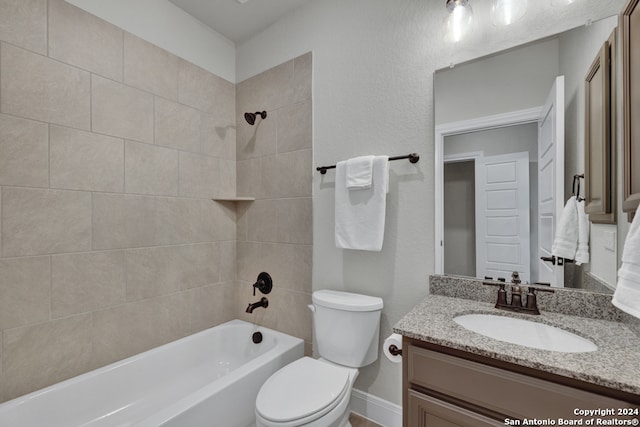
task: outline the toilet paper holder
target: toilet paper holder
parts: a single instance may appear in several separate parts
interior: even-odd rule
[[[402,355],[402,349],[399,349],[395,344],[391,344],[388,349],[390,354],[394,356]]]

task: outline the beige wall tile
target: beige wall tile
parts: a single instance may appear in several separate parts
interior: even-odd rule
[[[261,159],[262,163],[261,177],[262,197],[273,198],[298,197],[311,196],[313,167],[312,162],[312,149],[303,150],[264,157]]]
[[[142,142],[153,143],[154,119],[153,95],[148,93],[92,74],[91,82],[92,86],[92,131]]]
[[[235,85],[215,75],[184,60],[180,60],[179,66],[178,85],[178,94],[180,102],[206,112],[212,113],[224,123],[233,123],[235,112]]]
[[[128,301],[136,300],[174,293],[180,290],[180,283],[186,263],[182,256],[179,246],[147,248],[127,250],[125,258],[126,296]]]
[[[24,117],[81,129],[89,129],[90,123],[90,77],[89,73],[34,53],[7,44],[2,42],[0,58],[0,90],[2,94],[0,101],[0,108],[3,113]]]
[[[236,272],[236,241],[225,241],[219,243],[220,253],[220,282],[231,282],[235,280]]]
[[[2,402],[5,400],[3,395],[4,383],[4,376],[2,371],[0,369],[0,402]],[[3,334],[4,333],[0,332],[0,366],[2,366],[3,360]]]
[[[7,185],[48,187],[49,163],[48,128],[46,124],[5,115],[0,115],[0,185]]]
[[[203,223],[205,228],[204,235],[210,238],[214,241],[229,240],[236,240],[236,203],[232,202],[220,202],[209,200],[203,200],[202,203],[204,219]]]
[[[312,53],[309,52],[294,59],[294,84],[293,91],[294,89],[293,102],[299,102],[309,100],[312,98],[312,70],[313,66]]]
[[[47,0],[0,0],[0,40],[5,41],[42,54],[47,54]]]
[[[262,180],[261,176],[262,172],[261,159],[249,159],[247,160],[240,160],[236,162],[236,173],[237,195],[251,197],[262,198]]]
[[[0,330],[23,326],[48,320],[50,316],[50,257],[41,257],[0,260]]]
[[[237,160],[241,160],[266,156],[276,154],[277,150],[277,112],[273,112],[269,111],[266,119],[262,120],[258,119],[253,126],[249,125],[240,113],[237,119],[237,153],[236,151]]]
[[[198,200],[179,198],[158,198],[156,201],[156,208],[155,223],[157,239],[157,244],[162,245],[170,245],[210,241],[214,240],[210,229],[214,219],[213,217],[207,218],[204,211],[202,201]]]
[[[125,141],[125,189],[127,193],[158,195],[178,195],[178,151],[160,147],[129,141]]]
[[[55,126],[50,126],[50,188],[113,192],[124,192],[124,140],[97,134],[89,132]]]
[[[261,256],[262,264],[266,270],[272,277],[275,286],[281,289],[292,289],[293,275],[293,266],[297,245],[273,243],[263,243],[261,250]]]
[[[311,312],[307,306],[312,303],[311,295],[309,294],[275,288],[269,296],[269,306],[266,310],[271,310],[276,320],[276,329],[280,331],[308,341],[312,341],[312,317]]]
[[[220,261],[220,251],[217,243],[200,244],[137,249],[127,250],[125,262],[126,270],[126,294],[129,301],[173,293],[181,290],[194,288],[219,283],[220,279],[219,265]]]
[[[251,203],[237,203],[236,222],[236,237],[237,241],[248,241],[248,213]]]
[[[49,0],[49,19],[48,23],[49,33],[49,56],[64,62],[118,81],[122,81],[123,57],[123,31],[115,26],[62,0]]]
[[[219,173],[218,194],[224,194],[237,195],[236,184],[237,179],[236,174],[236,162],[232,160],[220,159],[219,162]]]
[[[209,113],[203,112],[201,122],[201,153],[222,159],[235,160],[236,156],[236,126],[234,118],[225,120],[215,115]]]
[[[51,306],[53,318],[69,316],[75,314],[107,308],[124,302],[125,291],[124,280],[123,251],[109,251],[77,254],[53,255],[51,261],[52,269]]]
[[[216,158],[184,152],[180,152],[180,166],[179,170],[180,178],[180,196],[203,197],[211,197],[221,194],[235,194],[235,192],[226,193],[224,188],[220,186],[220,160]]]
[[[278,122],[277,127],[277,152],[282,153],[286,152],[312,148],[312,104],[310,100],[301,103],[289,105],[278,110],[277,118]]]
[[[218,283],[220,282],[220,263],[221,257],[219,243],[206,243],[193,245],[181,246],[180,251],[182,257],[185,261],[185,265],[180,282],[180,288],[183,290],[195,288]]]
[[[252,112],[266,110],[270,112],[291,103],[293,99],[294,65],[294,61],[291,60],[261,73],[255,76],[241,82],[236,85],[236,100],[238,113],[248,111]]]
[[[278,206],[280,202],[272,200],[257,200],[249,206],[248,215],[248,241],[271,242],[276,242],[278,238],[278,217],[279,211]]]
[[[91,314],[84,314],[33,325],[4,331],[4,399],[11,399],[61,381],[87,371],[91,369]]]
[[[312,244],[312,198],[296,198],[294,199],[283,199],[278,201],[278,241],[284,243]]]
[[[173,100],[177,100],[178,82],[178,68],[179,58],[160,48],[129,33],[125,33],[124,40],[124,82],[130,85]]]
[[[159,97],[155,97],[155,144],[163,146],[196,153],[200,151],[200,139],[201,113],[197,110]]]
[[[262,264],[261,253],[262,244],[255,242],[238,242],[237,245],[237,260],[236,258],[237,274],[238,280],[254,283],[258,275],[261,271],[265,271]]]
[[[212,285],[186,291],[181,293],[182,301],[182,312],[185,318],[185,334],[192,334],[212,327],[231,320],[235,318],[234,293],[234,286],[233,282],[229,282],[221,284]]]
[[[94,193],[93,199],[92,241],[93,249],[112,249],[151,246],[156,245],[155,211],[156,207],[155,198],[151,197],[130,195],[118,195]]]
[[[93,312],[92,330],[93,344],[93,350],[92,365],[97,366],[102,366],[169,342],[182,337],[184,330],[184,321],[181,314],[181,306],[182,298],[180,293],[137,301],[104,310]]]
[[[313,254],[313,246],[309,244],[310,245],[295,245],[292,279],[292,283],[291,289],[294,290],[307,293],[312,293],[312,276]]]
[[[83,192],[16,188],[8,188],[4,187],[2,193],[2,256],[23,256],[65,252],[88,251],[91,247],[91,194]]]
[[[312,149],[308,149],[287,153],[276,155],[276,171],[265,168],[265,175],[263,175],[263,180],[268,180],[275,183],[275,189],[276,197],[301,197],[306,196],[311,197],[312,193],[312,175],[314,171],[312,164]],[[268,171],[272,173],[267,175]]]

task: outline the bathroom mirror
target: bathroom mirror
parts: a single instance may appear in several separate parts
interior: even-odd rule
[[[601,292],[612,292],[617,264],[615,224],[607,231],[613,233],[613,242],[600,238],[602,230],[591,227],[592,241],[596,232],[597,248],[591,247],[591,262],[578,267],[572,263],[561,264],[550,258],[555,224],[565,202],[577,189],[573,185],[574,175],[584,173],[584,148],[585,122],[584,78],[603,43],[614,34],[619,22],[616,15],[560,34],[437,71],[434,76],[435,105],[436,197],[436,219],[436,273],[476,277],[510,278],[510,272],[518,270],[524,282],[542,282],[558,287],[570,287]],[[580,195],[584,197],[584,181],[579,179]]]

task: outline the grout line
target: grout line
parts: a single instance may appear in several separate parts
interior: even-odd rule
[[[50,34],[49,36],[50,28],[50,14],[51,4],[49,0],[45,0],[47,1],[46,10],[46,17],[45,28],[46,26],[45,34],[46,52],[46,56],[50,58]]]
[[[47,152],[48,158],[48,165],[47,163],[48,169],[48,177],[47,188],[51,189],[51,124],[47,124],[47,144],[48,154]]]
[[[48,258],[49,264],[49,317],[49,321],[53,320],[53,301],[52,303],[53,297],[53,256],[49,254]]]

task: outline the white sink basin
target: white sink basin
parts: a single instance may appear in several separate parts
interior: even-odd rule
[[[455,317],[453,320],[460,325],[469,330],[485,336],[506,342],[533,348],[552,351],[572,353],[597,351],[597,346],[589,340],[559,328],[544,324],[516,318],[486,314],[468,314]]]

